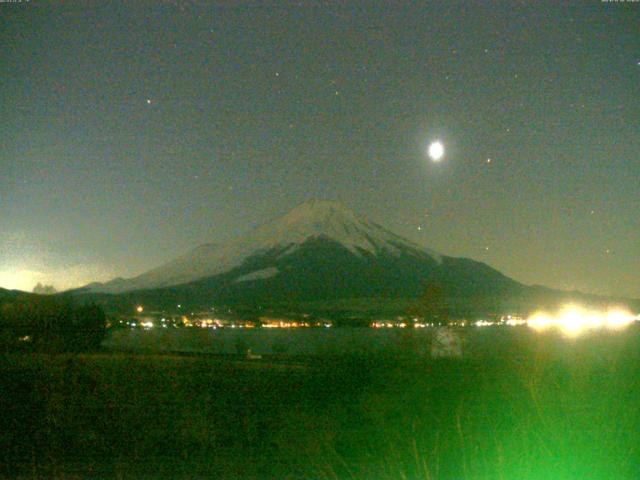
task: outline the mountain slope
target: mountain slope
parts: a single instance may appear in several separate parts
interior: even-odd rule
[[[300,205],[286,215],[226,244],[205,244],[162,266],[131,279],[116,279],[105,284],[96,283],[67,294],[82,295],[86,301],[99,301],[110,307],[131,311],[132,306],[143,303],[150,308],[173,309],[179,304],[207,309],[214,304],[243,306],[253,310],[285,305],[287,309],[306,311],[311,304],[348,310],[357,304],[372,311],[406,311],[396,305],[434,304],[433,295],[454,315],[465,315],[528,310],[575,300],[585,303],[628,302],[572,292],[564,292],[523,285],[481,262],[442,255],[402,238],[335,202],[313,201]]]
[[[132,279],[117,279],[105,284],[91,284],[86,287],[90,292],[117,293],[140,289],[160,288],[187,283],[206,277],[216,276],[240,267],[251,257],[276,252],[281,256],[291,255],[310,239],[324,238],[338,243],[356,257],[367,255],[388,255],[393,256],[408,255],[418,258],[429,258],[435,261],[442,261],[440,255],[402,238],[361,216],[357,215],[337,202],[321,201],[311,201],[300,205],[286,215],[226,244],[221,245],[205,244],[166,264]]]
[[[214,298],[219,301],[228,302],[260,303],[327,301],[357,298],[415,298],[423,294],[428,285],[437,285],[444,290],[458,296],[481,295],[518,291],[521,285],[487,266],[470,260],[430,255],[410,250],[392,251],[385,250],[373,252],[361,251],[356,254],[337,241],[324,236],[318,236],[303,242],[292,252],[284,255],[278,249],[251,257],[241,266],[222,275],[205,278],[181,287],[185,291],[198,292],[197,297]]]

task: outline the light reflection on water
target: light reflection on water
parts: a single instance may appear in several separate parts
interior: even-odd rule
[[[396,329],[381,331],[367,328],[261,329],[208,329],[183,328],[179,329],[160,329],[150,330],[126,329],[113,331],[104,343],[106,348],[139,351],[163,351],[194,352],[218,354],[232,354],[241,353],[250,348],[255,353],[264,354],[311,355],[351,354],[364,354],[384,352],[401,346],[407,337],[406,330]],[[428,350],[431,334],[423,330],[416,330],[412,333],[419,350]]]
[[[302,329],[209,329],[191,328],[169,329],[124,329],[111,331],[103,344],[105,348],[111,350],[156,353],[169,352],[216,354],[243,354],[249,349],[255,354],[303,355],[322,356],[345,355],[399,355],[408,353],[429,357],[436,332],[444,327],[422,329],[324,328]],[[582,346],[591,350],[614,351],[624,344],[640,341],[640,325],[634,323],[623,331],[596,330],[588,332],[579,337],[568,338],[559,330],[551,329],[541,333],[525,326],[518,327],[500,326],[481,328],[451,328],[452,332],[460,338],[464,356],[475,355],[499,357],[502,352],[527,351],[542,348],[563,353]]]

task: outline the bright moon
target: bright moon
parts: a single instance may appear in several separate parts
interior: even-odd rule
[[[439,161],[442,157],[444,153],[444,148],[441,142],[437,141],[430,143],[428,150],[428,154],[430,158],[434,161]]]

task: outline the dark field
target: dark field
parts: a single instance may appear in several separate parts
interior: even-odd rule
[[[306,357],[271,357],[251,362],[232,357],[106,353],[81,355],[12,354],[0,356],[0,476],[10,478],[127,478],[494,479],[640,479],[640,334],[635,326],[624,332],[566,340],[552,334],[539,335],[523,329],[488,329],[466,343],[466,358],[433,360],[410,352],[356,356]]]

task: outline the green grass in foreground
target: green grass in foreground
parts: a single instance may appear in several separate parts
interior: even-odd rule
[[[640,479],[640,376],[639,336],[635,333],[567,342],[551,337],[530,336],[523,340],[508,339],[465,360],[355,358],[309,359],[286,365],[254,364],[202,357],[104,354],[71,356],[5,355],[0,358],[0,477],[45,478],[156,478],[465,479]]]

